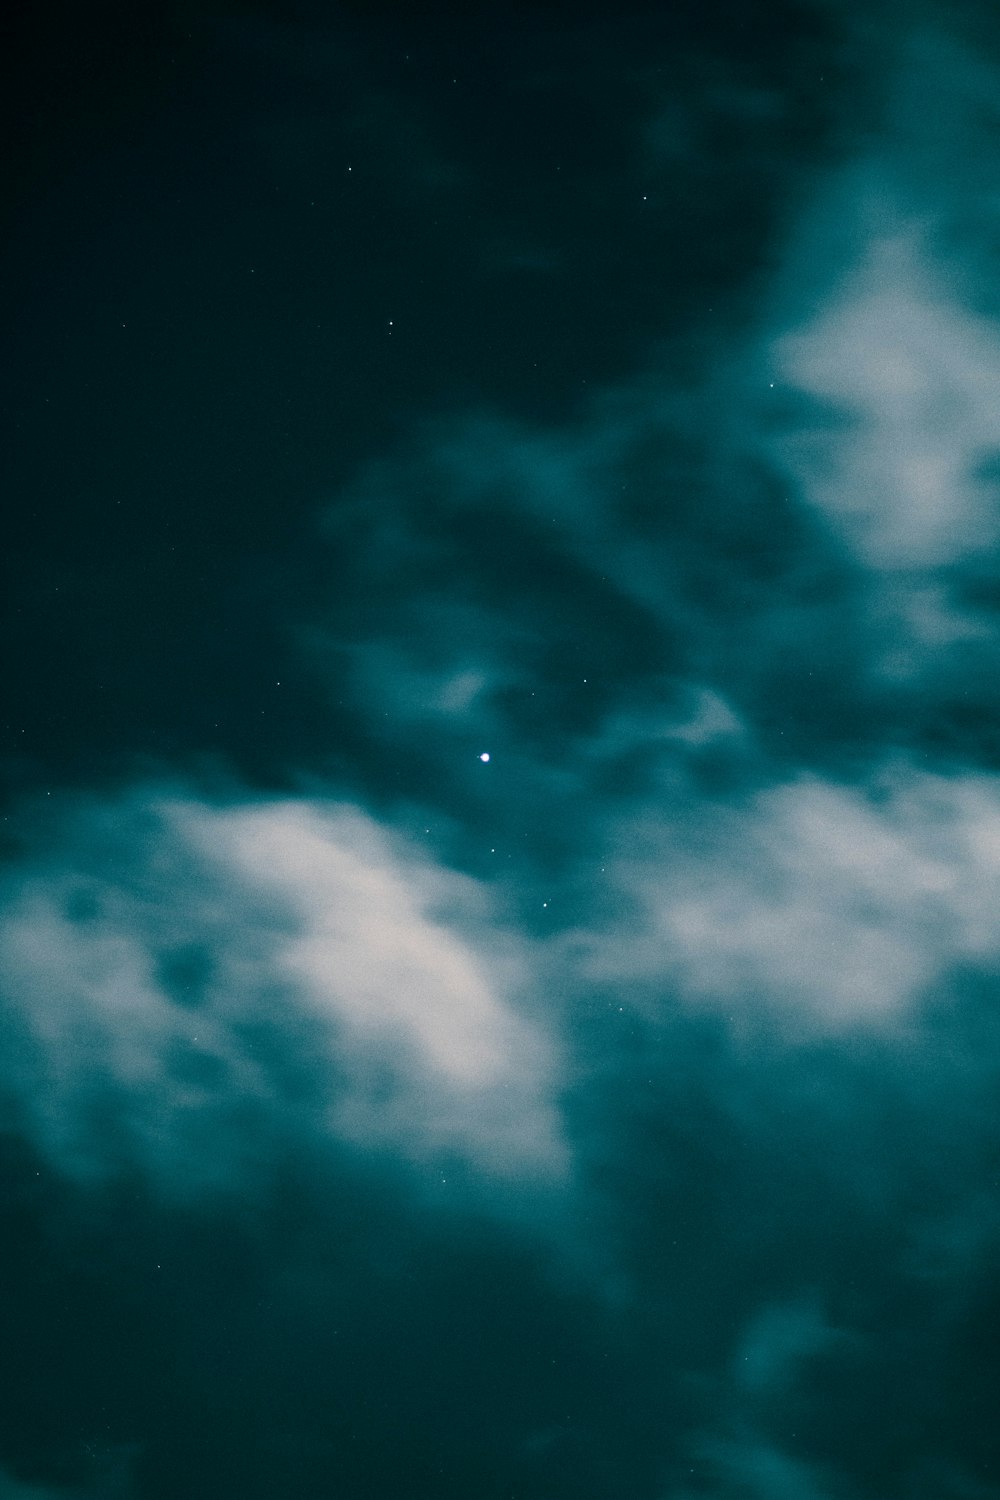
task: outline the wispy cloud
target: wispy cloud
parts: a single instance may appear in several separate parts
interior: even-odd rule
[[[135,1492],[128,1475],[129,1455],[123,1451],[119,1453],[93,1455],[88,1467],[98,1469],[96,1477],[80,1483],[58,1484],[37,1483],[16,1478],[9,1470],[0,1469],[0,1500],[127,1500]]]

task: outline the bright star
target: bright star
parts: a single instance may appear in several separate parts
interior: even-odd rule
[[[486,763],[490,761],[490,755],[487,751],[480,754],[479,758],[481,762]]]

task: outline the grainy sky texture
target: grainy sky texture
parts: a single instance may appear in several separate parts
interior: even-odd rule
[[[189,2],[28,7],[4,52],[3,343],[4,647],[0,908],[0,1500],[1000,1500],[1000,21],[992,4],[808,0],[452,5]]]

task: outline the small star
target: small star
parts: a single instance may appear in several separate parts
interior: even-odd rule
[[[482,752],[479,756],[480,761],[487,764],[490,760],[490,754],[487,752]]]

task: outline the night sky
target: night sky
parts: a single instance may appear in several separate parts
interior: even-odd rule
[[[3,46],[2,351],[3,665],[0,813],[0,1500],[1000,1500],[1000,14],[993,0],[631,0],[467,5],[204,0],[59,6],[29,4]]]

